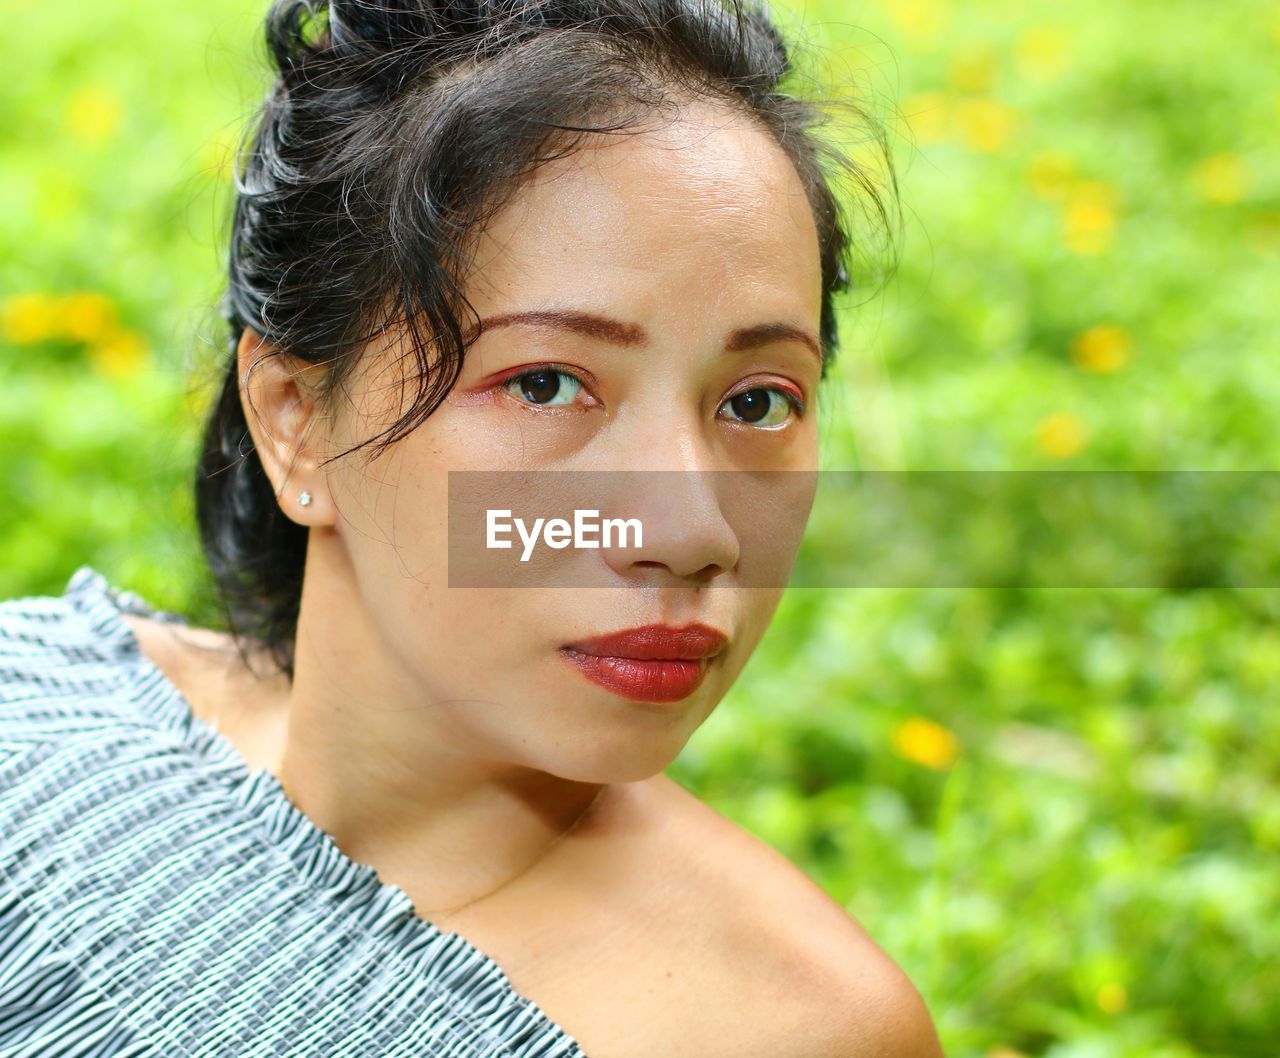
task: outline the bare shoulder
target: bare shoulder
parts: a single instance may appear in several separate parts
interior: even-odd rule
[[[142,652],[175,686],[195,715],[226,735],[251,767],[265,767],[278,772],[285,730],[289,684],[286,675],[271,672],[263,663],[258,672],[247,668],[230,634],[213,630],[164,622],[134,614],[122,613],[122,617],[132,630]]]
[[[672,814],[686,829],[685,840],[697,850],[702,869],[693,874],[708,891],[722,894],[716,917],[730,958],[723,968],[731,975],[722,994],[733,997],[734,1013],[750,1026],[761,1055],[801,1058],[943,1058],[941,1047],[926,1003],[908,977],[850,913],[781,853],[665,776],[656,791],[680,807]]]
[[[880,952],[858,968],[835,966],[825,983],[816,987],[807,1032],[799,1032],[776,1053],[804,1058],[944,1058],[936,1027],[922,996],[903,971],[887,954]]]
[[[195,669],[202,660],[215,659],[224,661],[234,653],[234,646],[228,634],[184,624],[161,621],[137,614],[122,612],[121,617],[133,632],[143,653],[169,676],[181,676]]]
[[[189,632],[184,630],[181,634],[175,625],[136,614],[122,612],[121,617],[134,634],[142,654],[189,698],[200,699],[196,660],[193,648],[188,645]]]

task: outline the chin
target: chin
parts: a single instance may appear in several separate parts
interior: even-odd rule
[[[545,755],[541,768],[566,779],[587,783],[619,784],[643,781],[660,773],[674,761],[687,743],[690,732],[685,729],[685,725],[671,726],[663,733],[653,728],[642,730],[634,725],[619,722],[613,729],[597,727],[590,733],[583,732],[576,738],[560,743],[555,752]]]

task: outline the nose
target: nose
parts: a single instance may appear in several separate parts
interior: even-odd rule
[[[605,489],[617,497],[616,507],[626,511],[626,517],[638,519],[642,530],[638,546],[602,548],[602,558],[613,571],[631,581],[705,584],[738,566],[741,546],[739,536],[726,512],[723,491],[733,487],[733,471],[716,471],[705,441],[692,426],[682,427],[667,419],[657,429],[649,429],[626,443],[628,470],[598,472],[609,478]]]
[[[637,546],[603,548],[602,558],[611,569],[630,580],[695,582],[701,585],[736,567],[741,549],[737,533],[725,515],[717,492],[716,473],[703,471],[643,470],[622,473],[637,480],[625,484],[626,498],[621,505],[629,518],[637,519],[641,527],[640,540]]]

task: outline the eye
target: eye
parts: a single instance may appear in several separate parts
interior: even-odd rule
[[[725,402],[721,407],[730,409],[732,419],[767,428],[780,427],[790,419],[792,414],[803,414],[803,403],[789,392],[778,388],[755,387],[738,393]]]
[[[575,376],[565,371],[552,368],[540,368],[512,377],[502,387],[524,402],[542,406],[563,406],[571,404],[582,387],[582,382]]]

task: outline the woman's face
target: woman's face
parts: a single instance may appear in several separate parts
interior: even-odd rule
[[[484,231],[465,292],[484,325],[448,398],[421,426],[370,462],[364,452],[335,461],[320,471],[336,513],[332,525],[312,526],[307,576],[345,578],[352,607],[330,619],[346,623],[369,682],[429,712],[435,736],[474,753],[582,781],[625,782],[653,775],[669,764],[730,687],[759,641],[781,597],[781,585],[747,587],[740,573],[750,556],[793,546],[728,502],[733,470],[746,482],[758,470],[812,471],[816,468],[821,280],[817,231],[800,180],[780,148],[745,117],[695,103],[679,119],[608,139],[540,168]],[[643,546],[555,552],[566,562],[592,564],[594,588],[525,585],[450,587],[449,471],[521,471],[536,492],[540,471],[574,472],[589,497],[602,472],[633,471],[627,511],[643,521]],[[399,371],[414,360],[388,340],[368,347],[348,391],[325,422],[329,455],[389,425],[404,407]],[[723,649],[703,661],[596,661],[564,647],[589,637],[655,623],[678,628],[697,622],[725,634]],[[544,476],[556,496],[570,497],[562,474]],[[514,551],[494,554],[508,563],[524,548],[513,528]],[[520,508],[495,491],[491,507]]]

